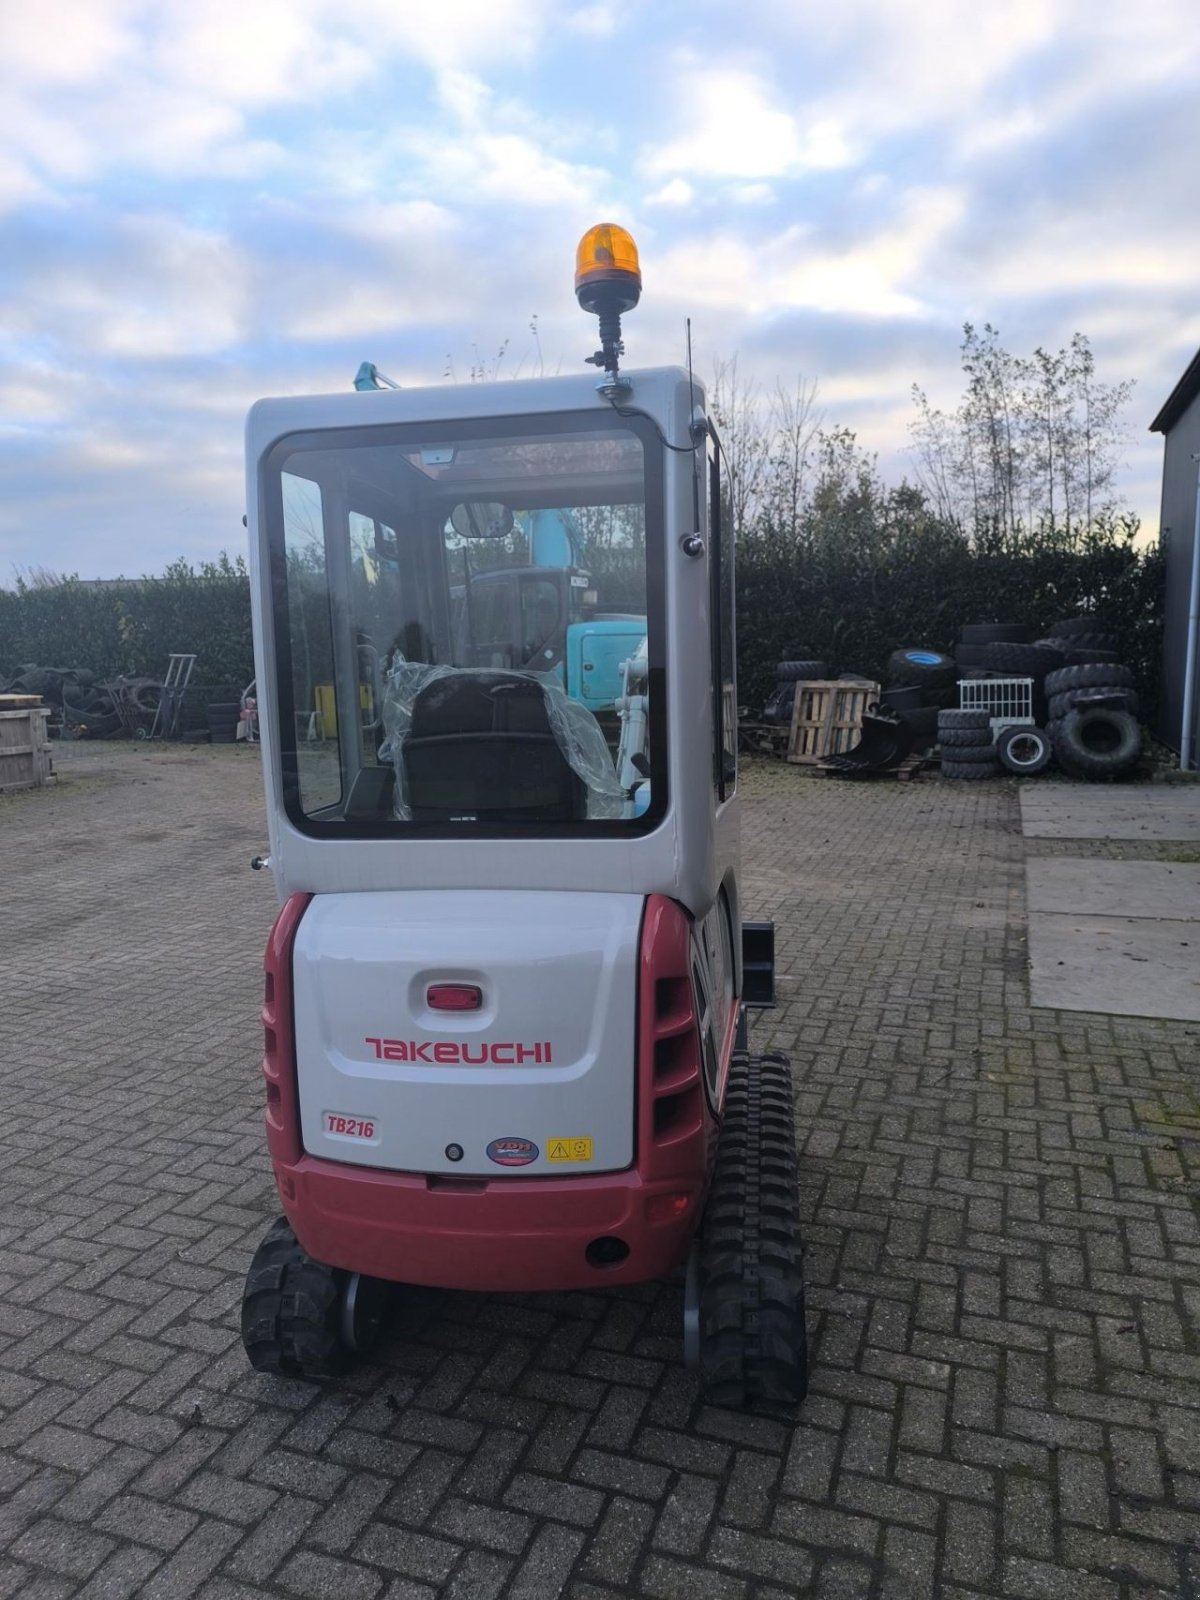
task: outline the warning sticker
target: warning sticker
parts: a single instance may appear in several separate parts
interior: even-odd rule
[[[546,1158],[549,1162],[570,1163],[590,1161],[593,1155],[593,1142],[591,1137],[552,1137],[547,1141]]]

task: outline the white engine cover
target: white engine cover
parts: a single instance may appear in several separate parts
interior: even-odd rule
[[[637,963],[643,899],[640,895],[545,891],[437,890],[316,895],[300,923],[294,949],[294,1018],[303,1145],[313,1156],[370,1167],[460,1177],[556,1175],[623,1169],[633,1163]],[[475,985],[483,995],[479,1010],[432,1010],[426,992],[437,984]],[[445,1153],[457,1145],[463,1154],[455,1161]]]

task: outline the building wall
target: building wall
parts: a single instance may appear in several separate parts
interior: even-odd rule
[[[1200,451],[1200,396],[1196,397],[1166,435],[1161,522],[1167,553],[1163,681],[1158,733],[1172,748],[1179,749],[1183,701],[1189,592],[1196,505],[1197,471],[1200,464],[1191,457]],[[1197,740],[1200,735],[1200,714],[1193,725],[1193,760],[1197,758]],[[1200,713],[1200,693],[1194,694],[1194,711]]]

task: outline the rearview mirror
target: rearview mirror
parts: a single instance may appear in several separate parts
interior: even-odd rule
[[[515,524],[514,514],[511,508],[501,502],[464,502],[455,506],[450,514],[450,523],[456,534],[463,539],[491,539],[504,538],[512,532]]]

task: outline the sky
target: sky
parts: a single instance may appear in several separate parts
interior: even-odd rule
[[[1120,492],[1150,528],[1157,526],[1161,439],[1145,429],[1200,344],[1200,168],[1196,167],[1200,55],[1194,0],[725,0],[19,0],[0,0],[0,586],[33,567],[94,577],[156,572],[180,555],[194,562],[241,549],[243,415],[259,396],[344,390],[365,358],[405,386],[469,379],[473,365],[508,374],[579,369],[596,341],[572,294],[574,244],[591,223],[615,220],[633,231],[642,254],[643,301],[624,324],[628,367],[682,361],[685,317],[691,315],[698,375],[736,356],[741,377],[764,386],[816,380],[826,423],[852,427],[889,482],[916,473],[908,437],[913,383],[951,407],[962,392],[959,351],[963,321],[995,323],[1007,349],[1059,348],[1079,329],[1090,337],[1101,381],[1136,380]]]

